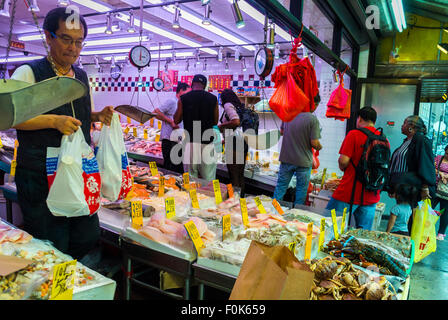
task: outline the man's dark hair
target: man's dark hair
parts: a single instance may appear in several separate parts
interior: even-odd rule
[[[189,87],[191,86],[186,83],[182,82],[178,82],[177,86],[176,93],[177,94],[182,91],[187,90],[189,88],[191,88]]]
[[[245,106],[243,105],[238,97],[232,89],[224,89],[221,94],[221,103],[223,107],[226,103],[232,103],[233,106],[237,108],[241,108]]]
[[[365,121],[370,121],[374,123],[376,122],[377,118],[377,112],[371,107],[365,107],[361,109],[360,109],[358,113],[358,116],[362,118]]]
[[[64,7],[59,7],[49,11],[45,17],[43,25],[43,29],[54,33],[59,29],[59,21],[61,21],[65,22],[72,14],[73,13],[69,10],[67,14],[66,12],[66,8]],[[83,27],[84,35],[84,39],[87,37],[88,29],[86,22],[83,16],[79,14],[80,21]]]

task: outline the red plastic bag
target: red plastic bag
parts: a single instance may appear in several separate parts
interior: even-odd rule
[[[350,118],[351,110],[351,103],[352,91],[348,89],[343,89],[347,92],[348,96],[348,100],[343,110],[339,109],[329,106],[327,107],[326,116],[329,118],[334,118],[338,120],[343,121]]]
[[[319,151],[314,149],[314,148],[312,149],[313,155],[313,160],[312,169],[318,169],[320,165],[320,162],[318,158],[319,155]]]
[[[337,89],[333,91],[330,98],[328,103],[327,104],[328,107],[332,107],[337,109],[341,109],[343,110],[346,106],[348,102],[349,96],[348,92],[344,89],[343,84],[343,82],[341,82]]]
[[[303,110],[305,106],[309,104],[309,99],[307,97],[296,83],[291,74],[288,71],[286,80],[281,81],[269,102],[270,107],[279,117],[282,121],[287,122],[291,121]]]

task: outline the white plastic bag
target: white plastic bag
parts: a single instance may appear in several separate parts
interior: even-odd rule
[[[102,181],[101,194],[103,197],[111,201],[116,201],[120,199],[124,199],[132,187],[132,182],[122,130],[118,115],[114,113],[112,118],[111,125],[102,127],[98,144],[98,150],[96,155],[99,169]]]
[[[52,182],[49,181],[49,194],[46,201],[49,209],[52,214],[56,216],[74,217],[81,216],[90,215],[98,211],[100,204],[100,196],[101,180],[96,159],[92,150],[85,140],[82,130],[78,129],[75,133],[69,136],[64,135],[61,142],[60,152],[58,157],[56,173]]]

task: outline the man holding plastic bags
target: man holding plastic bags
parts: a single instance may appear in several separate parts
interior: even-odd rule
[[[427,199],[418,203],[412,225],[411,234],[411,238],[414,242],[415,246],[415,251],[414,262],[418,262],[430,254],[436,251],[437,247],[436,235],[435,228],[439,215],[431,208],[431,200]]]
[[[50,240],[56,248],[83,262],[88,253],[96,246],[100,233],[98,216],[90,212],[95,210],[99,185],[95,158],[89,146],[91,141],[90,132],[91,122],[101,122],[109,126],[114,109],[110,106],[97,113],[92,111],[91,96],[88,94],[83,97],[16,126],[19,145],[17,159],[16,180],[18,198],[24,221],[24,229],[36,238]],[[70,21],[70,12],[66,14],[66,8],[52,9],[45,17],[43,27],[50,53],[47,57],[27,63],[16,70],[12,78],[33,83],[57,76],[70,76],[82,81],[88,88],[89,84],[86,72],[74,65],[80,54],[87,34],[87,25],[81,15],[79,27],[74,27]],[[63,177],[54,174],[54,168],[64,167],[68,178],[68,171],[77,172],[76,185],[82,184],[85,188],[83,194],[76,192],[78,198],[74,199],[74,192],[59,196],[61,203],[82,199],[86,203],[73,211],[71,215],[77,215],[82,212],[90,214],[71,217],[56,215],[63,215],[60,211],[55,213],[50,211],[46,201],[49,194],[49,181],[54,184]],[[49,156],[49,175],[47,178],[47,152]],[[82,154],[72,153],[76,145]]]

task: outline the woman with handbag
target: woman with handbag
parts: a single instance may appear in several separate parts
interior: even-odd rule
[[[437,240],[444,240],[446,231],[448,224],[448,165],[448,144],[445,148],[445,154],[436,157],[434,163],[436,167],[436,196],[432,203],[433,210],[440,203],[440,211],[444,210],[441,215],[438,233]]]

